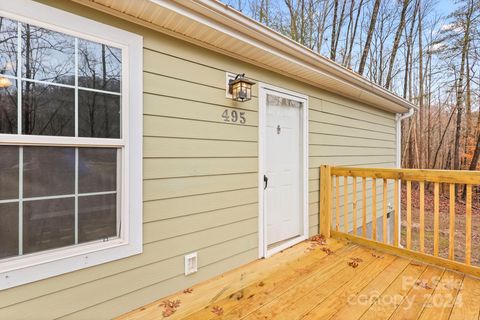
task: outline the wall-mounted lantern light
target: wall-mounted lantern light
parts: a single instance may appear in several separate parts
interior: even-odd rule
[[[12,83],[8,78],[1,76],[0,77],[0,88],[7,88],[11,86],[12,84]]]
[[[252,86],[256,83],[246,78],[245,79],[245,74],[238,74],[233,80],[229,80],[229,92],[232,96],[232,99],[236,101],[243,102],[247,101],[251,99],[251,92]]]

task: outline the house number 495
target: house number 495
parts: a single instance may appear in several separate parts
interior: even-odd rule
[[[229,122],[236,123],[244,124],[246,123],[246,119],[245,112],[240,112],[236,110],[225,109],[223,113],[222,112],[222,117],[225,122]]]

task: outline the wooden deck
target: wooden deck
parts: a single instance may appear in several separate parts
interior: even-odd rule
[[[124,315],[120,319],[260,319],[461,319],[480,319],[480,280],[469,276],[442,268],[382,253],[360,246],[340,240],[328,239],[325,246],[319,242],[307,241],[284,251],[268,259],[259,260],[176,294],[159,300],[149,305]]]

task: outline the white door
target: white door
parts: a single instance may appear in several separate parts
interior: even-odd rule
[[[264,188],[264,212],[266,223],[265,227],[266,235],[266,245],[270,246],[303,235],[303,210],[302,195],[303,159],[302,110],[304,103],[297,98],[267,90],[263,99],[265,107],[264,136]]]

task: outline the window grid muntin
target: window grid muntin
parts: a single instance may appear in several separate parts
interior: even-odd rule
[[[75,40],[75,84],[72,85],[22,77],[22,23],[18,19],[6,18],[17,22],[17,57],[16,65],[17,69],[16,76],[5,74],[1,76],[17,81],[17,134],[0,133],[0,137],[22,137],[21,141],[12,142],[12,138],[8,143],[3,143],[0,139],[0,145],[17,145],[19,149],[19,199],[0,200],[0,203],[7,203],[18,202],[19,218],[18,224],[19,230],[19,255],[2,259],[0,261],[17,258],[23,256],[23,201],[31,201],[75,197],[75,242],[74,246],[78,246],[78,197],[108,194],[116,194],[116,239],[121,238],[122,201],[120,191],[123,187],[124,180],[122,176],[122,161],[125,151],[124,134],[125,130],[124,115],[125,111],[123,89],[125,85],[124,81],[125,65],[125,51],[123,47],[85,38],[74,34],[70,34]],[[74,89],[75,136],[40,136],[44,142],[38,142],[39,135],[33,135],[23,134],[23,103],[22,98],[24,81]],[[55,196],[23,198],[23,171],[24,167],[23,154],[23,146],[42,146],[75,147],[75,195],[61,195]],[[78,86],[78,38],[114,47],[121,50],[121,62],[120,87],[119,92],[82,87]],[[120,115],[119,119],[120,133],[120,138],[78,137],[78,93],[79,89],[87,91],[120,96]],[[116,165],[117,169],[116,191],[112,191],[78,194],[78,151],[80,147],[101,147],[113,149],[117,149]],[[55,144],[48,140],[52,137],[61,137],[70,140],[71,144],[67,143]],[[46,27],[41,24],[25,22],[27,24],[68,35],[66,32],[56,30],[50,26]],[[115,143],[107,143],[103,146],[97,142],[102,141],[115,140]],[[42,251],[35,254],[61,249],[66,247],[61,247]],[[77,145],[76,141],[82,141],[82,146]],[[92,145],[87,144],[88,140],[92,140]],[[36,137],[30,142],[28,137]]]
[[[61,87],[74,89],[75,93],[75,105],[74,109],[75,125],[75,137],[78,137],[78,89],[87,91],[113,95],[123,97],[124,77],[125,67],[124,69],[125,54],[124,49],[120,46],[116,46],[113,44],[108,44],[97,40],[93,40],[73,34],[69,34],[63,31],[58,31],[53,28],[43,26],[40,24],[25,22],[25,23],[18,20],[7,17],[4,18],[17,22],[17,56],[16,67],[17,69],[16,76],[5,74],[0,75],[6,78],[17,80],[17,134],[22,134],[23,124],[23,104],[22,100],[23,88],[23,82],[29,82]],[[75,74],[74,85],[72,85],[22,77],[22,69],[23,65],[22,54],[22,24],[27,24],[67,35],[73,37],[75,42],[74,62]],[[120,50],[122,54],[120,65],[121,63],[120,85],[119,92],[91,88],[80,86],[78,84],[78,71],[79,66],[78,59],[78,41],[80,38],[84,40],[113,47]],[[121,97],[120,102],[120,116],[119,120],[120,130],[120,138],[110,138],[112,139],[123,139],[124,128],[123,117],[124,110],[123,105],[123,100]]]
[[[19,170],[19,196],[15,199],[8,199],[0,200],[0,204],[11,203],[18,203],[18,213],[19,217],[18,226],[19,230],[18,237],[18,256],[4,258],[0,260],[1,261],[12,258],[16,258],[23,255],[23,206],[24,202],[27,202],[43,200],[50,200],[70,198],[74,198],[75,204],[75,217],[74,232],[75,240],[74,245],[79,245],[78,236],[79,229],[78,226],[78,214],[79,210],[78,205],[78,199],[81,197],[116,194],[116,236],[106,240],[118,239],[121,235],[121,196],[120,191],[122,181],[121,178],[121,164],[122,148],[107,148],[109,149],[117,149],[116,158],[116,190],[82,193],[78,193],[79,178],[78,180],[79,147],[75,147],[75,193],[58,195],[31,197],[23,197],[23,188],[24,182],[23,178],[24,160],[24,146],[19,146],[19,156],[18,160]],[[63,248],[62,247],[41,251],[41,252]]]

